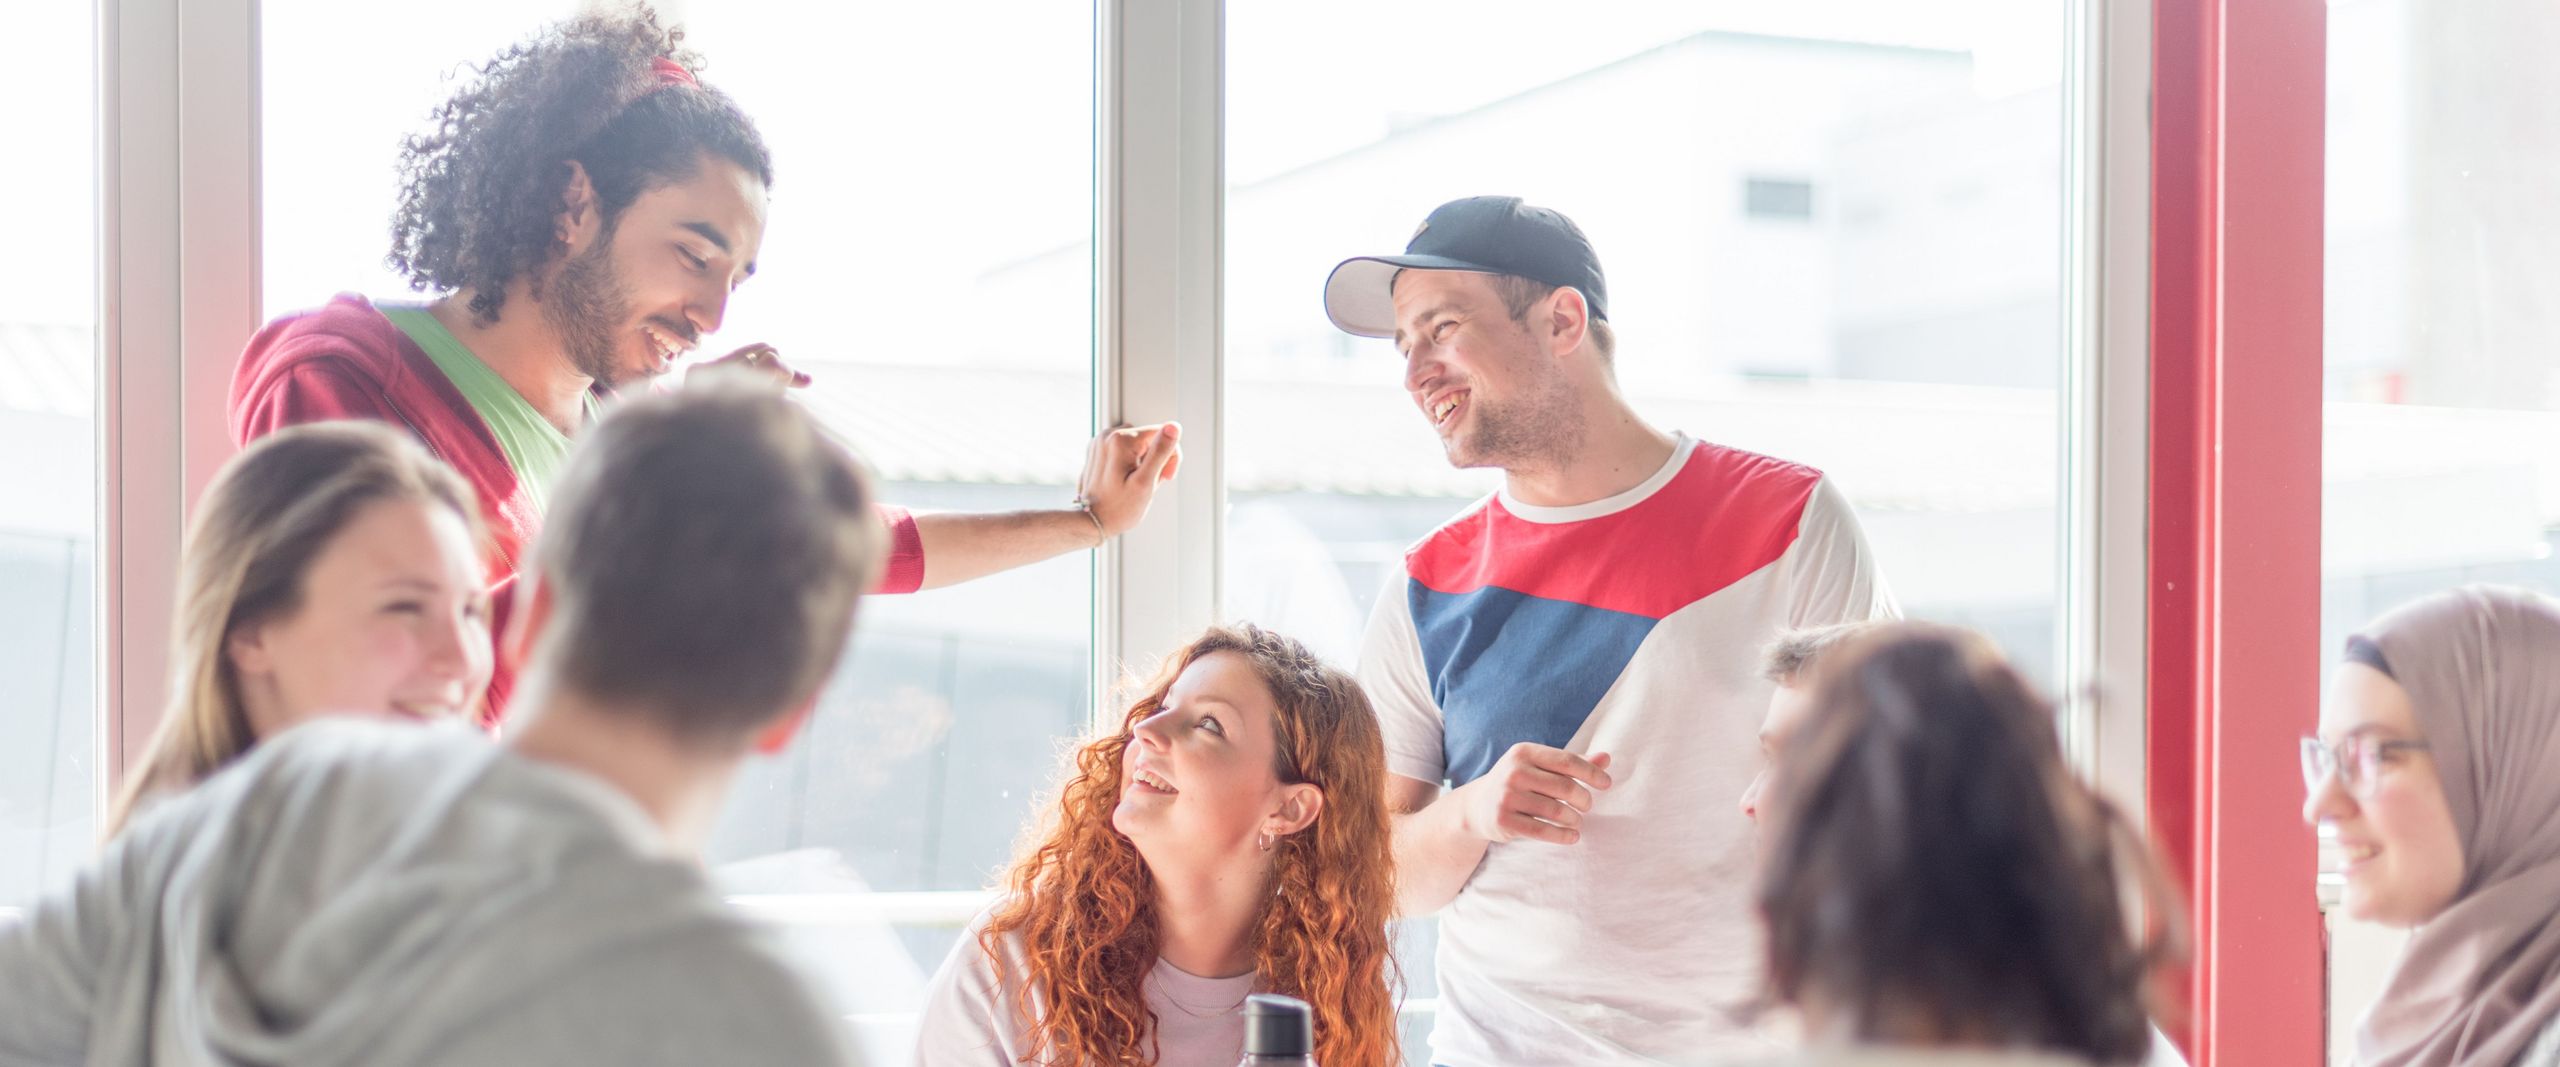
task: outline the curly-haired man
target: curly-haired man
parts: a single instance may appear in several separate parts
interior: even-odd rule
[[[378,303],[351,294],[271,322],[249,344],[235,375],[229,407],[233,434],[242,443],[292,423],[370,417],[403,425],[468,478],[496,535],[491,575],[499,607],[548,505],[548,490],[575,437],[614,392],[658,379],[720,325],[731,293],[754,273],[774,170],[761,134],[729,97],[696,77],[699,60],[650,10],[568,20],[497,54],[404,145],[390,264],[435,298],[421,304]],[[1167,425],[1110,430],[1091,449],[1074,508],[1009,513],[922,515],[881,507],[893,547],[880,591],[904,592],[950,584],[1095,545],[1137,524],[1178,461],[1178,427]],[[807,384],[769,345],[748,345],[717,361],[754,367],[793,385]],[[490,690],[489,716],[502,710],[511,676],[503,661]]]

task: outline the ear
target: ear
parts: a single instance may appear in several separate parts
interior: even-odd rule
[[[511,599],[508,623],[500,644],[500,652],[505,663],[520,670],[530,663],[533,650],[547,627],[554,606],[551,591],[533,571],[522,571],[499,593]]]
[[[759,730],[752,740],[752,748],[758,755],[777,756],[783,752],[812,717],[819,697],[813,693],[810,698],[775,721]]]
[[[567,246],[566,255],[572,258],[586,251],[599,237],[602,231],[601,206],[589,174],[577,160],[569,160],[567,164],[569,176],[561,194],[561,209],[555,227],[556,236]]]
[[[1588,301],[1579,290],[1569,287],[1559,287],[1545,300],[1548,306],[1543,315],[1533,316],[1533,324],[1542,326],[1551,354],[1560,357],[1571,353],[1582,345],[1588,329]]]
[[[1276,811],[1266,819],[1265,829],[1276,837],[1297,833],[1312,825],[1320,816],[1324,800],[1323,789],[1310,783],[1297,783],[1282,786],[1280,802]]]
[[[224,641],[224,652],[238,676],[265,675],[273,672],[275,661],[273,653],[265,644],[266,624],[262,622],[246,622],[233,629]]]

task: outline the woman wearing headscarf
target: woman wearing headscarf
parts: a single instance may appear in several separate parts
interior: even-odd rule
[[[2381,995],[2360,1025],[2354,1062],[2365,1067],[2536,1067],[2560,1062],[2560,886],[2560,601],[2521,590],[2475,585],[2415,601],[2381,617],[2350,639],[2321,715],[2320,735],[2303,741],[2307,823],[2333,827],[2345,860],[2343,908],[2350,917],[2414,930]]]

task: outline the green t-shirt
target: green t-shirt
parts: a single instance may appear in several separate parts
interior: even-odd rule
[[[425,352],[472,407],[492,433],[538,515],[547,514],[548,494],[565,462],[573,441],[539,413],[537,409],[420,305],[384,305],[379,310]],[[601,407],[592,391],[585,396],[586,418],[593,420]]]

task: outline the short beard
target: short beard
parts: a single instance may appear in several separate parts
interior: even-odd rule
[[[1528,391],[1497,407],[1478,406],[1472,415],[1476,426],[1472,435],[1450,441],[1449,459],[1459,467],[1500,467],[1505,471],[1560,466],[1567,462],[1585,435],[1585,418],[1577,397],[1563,374],[1551,370]]]
[[[616,359],[619,328],[629,317],[629,298],[611,256],[612,228],[608,225],[590,250],[565,262],[539,299],[545,320],[558,336],[566,356],[579,373],[612,390],[623,384]]]

